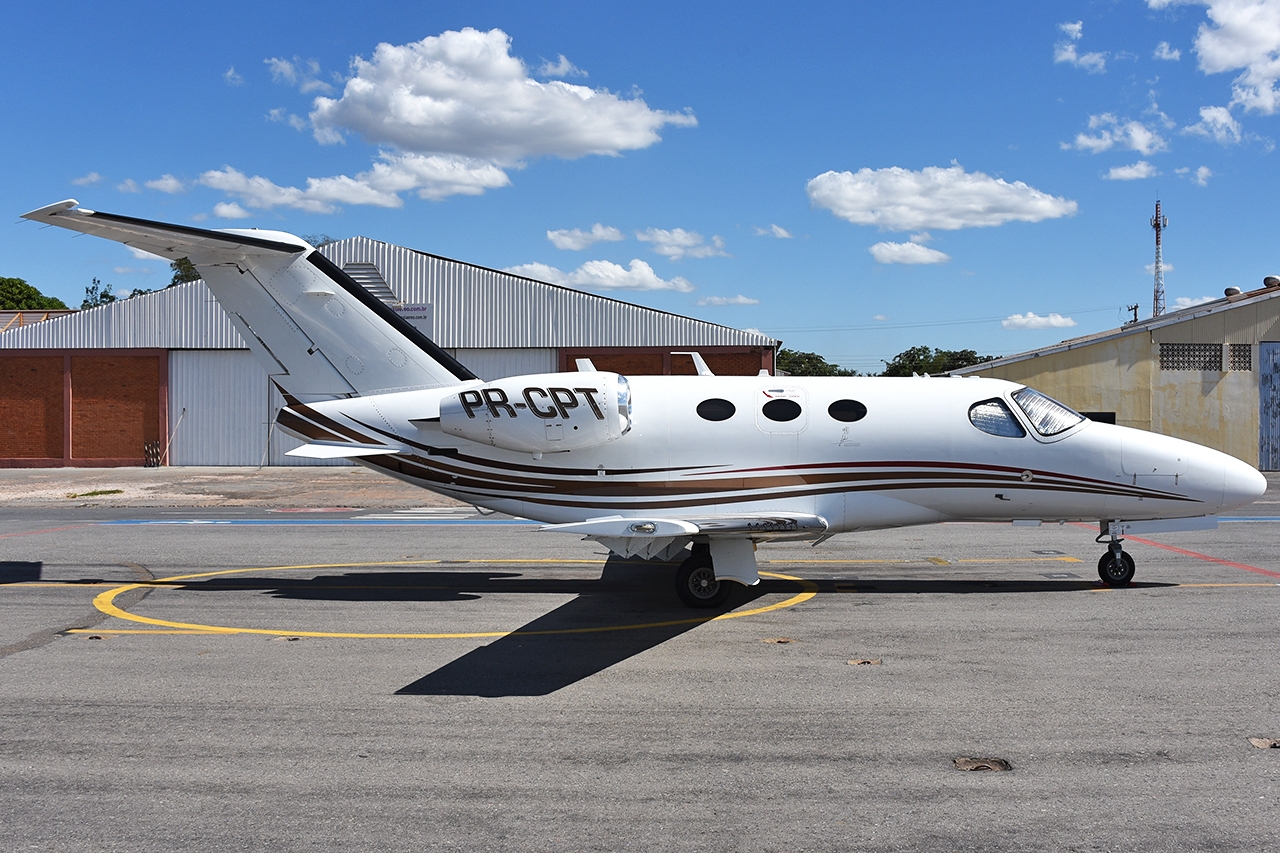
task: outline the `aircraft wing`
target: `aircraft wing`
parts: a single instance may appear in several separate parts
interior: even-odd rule
[[[676,518],[607,516],[574,523],[545,525],[538,529],[542,531],[575,533],[599,542],[621,556],[668,559],[680,551],[695,536],[710,539],[764,541],[782,539],[816,539],[827,532],[828,522],[820,516],[797,513],[781,512],[710,515]]]
[[[275,253],[295,254],[310,251],[310,246],[292,235],[269,231],[254,235],[250,229],[238,231],[216,231],[158,222],[79,208],[77,200],[69,199],[23,214],[22,218],[101,237],[174,260],[186,257],[197,263],[226,262],[242,256]]]

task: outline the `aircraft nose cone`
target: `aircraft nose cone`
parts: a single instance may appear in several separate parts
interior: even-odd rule
[[[1223,499],[1223,509],[1229,509],[1246,505],[1258,499],[1266,492],[1268,485],[1265,476],[1248,464],[1232,458],[1226,468]]]

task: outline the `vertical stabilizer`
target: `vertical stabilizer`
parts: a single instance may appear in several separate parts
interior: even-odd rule
[[[81,209],[73,199],[24,214],[26,218],[114,240],[170,259],[188,257],[275,383],[302,401],[454,385],[477,377],[303,240],[291,234],[253,229],[215,231],[131,218]]]

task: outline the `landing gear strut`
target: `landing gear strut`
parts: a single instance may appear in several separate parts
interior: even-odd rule
[[[1135,571],[1135,563],[1131,556],[1122,550],[1122,539],[1113,536],[1108,549],[1099,560],[1098,566],[1099,576],[1103,583],[1113,587],[1120,587],[1127,586],[1133,578]]]
[[[692,554],[681,563],[676,574],[676,585],[678,595],[687,606],[697,608],[716,608],[725,604],[731,591],[728,581],[718,581],[715,576],[709,545],[702,543],[693,543]]]

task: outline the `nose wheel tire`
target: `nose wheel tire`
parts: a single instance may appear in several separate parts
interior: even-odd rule
[[[1129,584],[1135,574],[1135,563],[1130,555],[1122,551],[1116,552],[1109,550],[1100,558],[1098,565],[1099,576],[1103,583],[1113,587],[1122,587]]]
[[[695,547],[693,554],[681,563],[676,575],[677,593],[685,605],[694,608],[715,608],[723,606],[728,600],[731,590],[727,581],[720,581],[716,579],[708,547]]]

